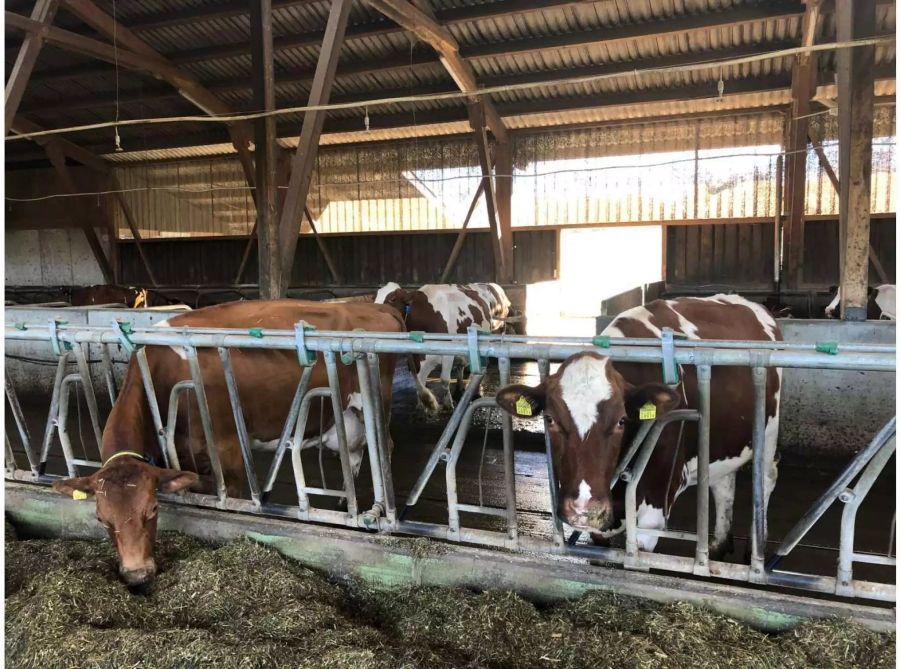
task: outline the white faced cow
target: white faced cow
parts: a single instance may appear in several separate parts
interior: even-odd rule
[[[661,384],[661,365],[617,362],[592,351],[571,356],[539,386],[510,385],[498,392],[497,403],[512,416],[527,417],[544,412],[550,433],[559,488],[558,514],[572,528],[591,532],[596,541],[622,531],[624,515],[624,484],[609,492],[618,461],[639,428],[639,408],[652,402],[658,419],[675,408],[697,408],[699,404],[695,366],[682,366],[680,384],[674,388]],[[751,459],[753,388],[750,367],[712,367],[710,431],[710,486],[715,505],[715,537],[709,553],[716,559],[732,549],[731,525],[737,470]],[[782,340],[776,321],[763,307],[733,294],[710,297],[655,301],[620,314],[603,332],[610,337],[659,338],[664,326],[691,339]],[[664,529],[675,499],[688,487],[696,484],[697,450],[697,424],[687,422],[679,439],[679,425],[673,424],[664,429],[637,489],[637,527]],[[781,370],[769,369],[767,379],[764,469],[766,502],[778,479],[775,452],[778,431]],[[658,537],[638,532],[639,548],[652,552]]]
[[[407,330],[449,334],[465,333],[471,324],[490,332],[503,331],[510,307],[510,302],[502,288],[495,283],[457,284],[428,284],[417,290],[405,290],[392,281],[379,289],[374,302],[395,307],[403,316]],[[442,369],[440,379],[445,390],[443,403],[449,408],[453,408],[453,400],[448,388],[454,363],[458,362],[457,389],[461,389],[466,360],[449,356],[426,355],[418,371],[414,369],[418,398],[430,412],[438,411],[438,403],[434,395],[426,386],[428,376],[440,364]]]
[[[883,319],[888,320],[896,320],[896,292],[894,284],[885,284],[874,288],[868,287],[867,320],[874,320]],[[840,314],[840,304],[841,296],[840,287],[837,287],[835,296],[832,301],[825,309],[825,313],[828,318],[837,318]]]

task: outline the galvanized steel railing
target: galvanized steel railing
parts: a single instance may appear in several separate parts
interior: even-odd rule
[[[109,327],[26,324],[6,327],[6,341],[44,342],[59,358],[41,452],[36,454],[13,387],[7,379],[6,392],[31,471],[19,470],[7,435],[7,477],[47,481],[44,471],[54,433],[59,437],[70,475],[100,463],[75,457],[67,441],[67,391],[75,382],[83,386],[95,438],[100,441],[99,413],[84,347],[102,344],[100,364],[111,402],[115,400],[115,382],[107,346],[120,344],[137,358],[163,457],[169,467],[180,467],[173,439],[178,399],[184,392],[194,392],[216,485],[216,495],[188,494],[170,499],[190,504],[282,516],[388,532],[398,532],[513,549],[567,554],[617,563],[632,569],[657,569],[754,583],[796,587],[824,593],[895,601],[895,585],[852,579],[852,562],[894,565],[897,558],[853,552],[855,513],[894,449],[895,421],[889,423],[800,522],[766,565],[766,512],[763,487],[766,369],[772,367],[896,372],[895,347],[872,345],[801,344],[780,342],[676,340],[667,352],[659,340],[491,335],[471,329],[467,335],[427,335],[414,341],[405,333],[308,331],[301,323],[293,330],[224,330],[204,328],[128,328],[115,321]],[[542,381],[549,373],[551,363],[585,350],[598,351],[616,361],[693,365],[697,367],[699,409],[672,412],[663,419],[644,423],[617,468],[613,483],[626,482],[625,549],[593,547],[565,541],[563,522],[557,515],[557,495],[549,435],[544,431],[554,533],[551,542],[520,533],[517,524],[512,418],[505,414],[502,422],[505,508],[459,503],[456,467],[476,411],[496,407],[494,398],[473,399],[484,377],[487,358],[498,360],[501,386],[509,382],[510,360],[536,360]],[[399,515],[396,511],[390,461],[390,438],[382,409],[378,355],[383,353],[450,355],[467,359],[472,372],[470,381]],[[722,365],[751,367],[754,387],[753,446],[753,512],[750,565],[709,560],[709,416],[711,368]],[[636,489],[666,423],[698,421],[697,532],[643,529],[639,532],[696,543],[693,557],[639,551],[635,503]],[[268,472],[261,486],[258,480],[230,359],[231,348],[294,350],[304,368]],[[216,348],[221,359],[251,499],[227,496],[196,349]],[[311,402],[319,396],[332,402],[344,484],[339,490],[308,486],[300,454]],[[845,502],[837,577],[777,571],[777,558],[786,556],[835,498]],[[345,364],[354,364],[358,373],[373,492],[372,508],[359,509],[345,435],[336,356]],[[143,345],[180,347],[186,354],[192,376],[171,389],[170,409],[163,423]],[[446,464],[448,524],[407,521],[406,517],[441,461]],[[268,500],[286,451],[291,450],[297,505],[274,505]],[[460,511],[497,516],[506,520],[504,533],[461,526]],[[315,508],[310,501],[311,494],[344,498],[347,511]],[[329,386],[310,390],[311,364],[325,364]],[[72,354],[78,371],[66,374]],[[846,488],[862,472],[855,489]]]

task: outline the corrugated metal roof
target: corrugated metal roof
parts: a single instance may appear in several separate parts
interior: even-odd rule
[[[508,0],[430,0],[430,6],[459,43],[479,82],[488,85],[524,76],[555,78],[617,63],[636,68],[659,62],[690,62],[799,44],[803,3],[789,0],[610,0],[584,1],[548,0],[546,7],[510,13]],[[785,104],[785,93],[764,85],[756,91],[747,83],[789,79],[791,61],[781,58],[750,64],[689,72],[670,72],[503,92],[492,96],[513,129],[707,111],[714,103],[731,110]],[[249,15],[225,10],[223,0],[114,0],[98,0],[98,4],[156,49],[206,85],[235,110],[253,110]],[[197,114],[196,109],[161,82],[115,67],[48,47],[43,52],[22,103],[23,114],[50,128],[113,120],[117,87],[121,99],[119,118]],[[343,44],[333,96],[360,99],[401,95],[423,90],[453,90],[454,83],[429,48],[360,2],[352,6],[348,39]],[[324,29],[330,4],[325,0],[289,0],[276,4],[272,24],[277,45],[289,39],[295,45],[276,49],[275,62],[278,105],[293,106],[305,104],[320,47],[311,36]],[[369,111],[377,115],[417,113],[415,121],[366,133],[342,125],[322,139],[323,144],[370,139],[389,139],[461,132],[468,128],[461,100],[396,104]],[[197,125],[121,128],[124,146],[145,148],[111,156],[115,161],[221,153],[223,129]],[[879,1],[876,12],[877,33],[890,35],[896,27],[896,5]],[[100,153],[110,149],[110,131],[73,135],[72,140]],[[875,63],[883,69],[896,61],[894,45],[877,47]],[[825,12],[819,23],[819,41],[834,39],[834,15]],[[713,96],[720,75],[725,82],[726,100],[719,102],[698,98],[709,84]],[[94,32],[62,11],[59,24],[94,37]],[[617,28],[654,27],[652,35],[618,38]],[[157,148],[164,142],[196,141],[208,143],[210,148]],[[35,154],[35,148],[23,142],[8,144],[8,156]],[[279,128],[291,135],[299,129],[300,116],[279,120]],[[537,48],[542,40],[560,38],[575,40],[578,45]],[[334,120],[362,118],[363,110],[341,110],[328,115]],[[668,26],[684,26],[683,21],[698,21],[708,26],[674,33]],[[827,72],[833,71],[833,54],[822,53],[819,65]],[[564,108],[576,97],[585,97],[574,110]],[[632,104],[607,104],[622,95]],[[200,11],[217,12],[200,18],[186,16]],[[689,90],[695,99],[679,99],[679,92]],[[671,89],[671,100],[659,99],[663,89]],[[597,108],[580,108],[596,97]],[[94,96],[106,99],[93,106],[88,100]],[[528,105],[536,105],[535,113],[522,112]],[[12,62],[7,51],[7,76]]]

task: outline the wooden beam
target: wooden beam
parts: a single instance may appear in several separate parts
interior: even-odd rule
[[[511,147],[510,142],[495,144],[495,159],[494,163],[495,183],[495,192],[497,208],[497,214],[504,265],[504,272],[500,283],[511,283],[514,278],[514,250],[511,219],[512,217],[513,165]]]
[[[275,299],[283,295],[280,288],[285,284],[282,270],[276,201],[277,179],[276,154],[277,150],[275,121],[274,116],[255,120],[255,172],[257,218],[255,226],[258,237],[259,290],[261,299]],[[251,3],[251,39],[253,43],[254,97],[254,109],[270,111],[275,109],[274,65],[272,43],[272,0],[260,0]]]
[[[330,254],[324,241],[318,232],[312,215],[308,207],[304,207],[304,212],[315,240],[324,259],[334,282],[337,284],[343,283],[342,278]],[[288,276],[288,281],[291,279]]]
[[[868,266],[870,234],[870,211],[874,101],[874,46],[840,50],[837,55],[838,63],[839,159],[841,254],[841,311],[843,320],[866,320],[868,292]],[[849,0],[835,0],[838,41],[844,41],[871,36],[875,31],[875,9],[872,3]]]
[[[811,99],[816,88],[816,61],[815,54],[806,53],[796,56],[792,67],[791,102],[786,161],[786,200],[788,208],[784,230],[784,285],[789,288],[799,288],[803,281],[804,222],[806,198],[806,153]],[[819,12],[819,0],[808,0],[802,23],[801,44],[808,45],[814,44]]]
[[[5,96],[5,128],[9,129],[18,110],[21,100],[39,54],[43,45],[44,35],[42,31],[38,31],[26,34],[6,83]],[[43,26],[48,26],[52,24],[58,5],[58,0],[37,0],[31,13],[31,19]]]
[[[285,277],[283,289],[287,289],[297,243],[301,213],[305,208],[320,137],[326,113],[313,111],[304,114],[300,136],[291,167],[291,174],[282,212],[279,227],[282,250],[282,265]],[[338,58],[349,16],[351,0],[332,0],[331,7],[308,104],[313,105],[327,105],[334,81]]]
[[[405,0],[366,0],[367,4],[417,36],[438,52],[440,61],[462,92],[477,94],[478,86],[471,66],[461,57],[459,44],[446,28],[439,24],[431,12],[415,6]],[[499,142],[508,142],[506,128],[499,114],[490,101],[482,96],[486,124]]]
[[[143,239],[138,227],[130,206],[121,191],[121,187],[117,178],[113,176],[111,182],[112,189],[116,191],[115,196],[125,218],[143,266],[153,287],[159,286],[159,284],[145,251],[143,244]]]
[[[480,102],[471,102],[468,106],[468,110],[471,126],[475,134],[475,141],[482,172],[482,181],[484,185],[485,199],[491,236],[495,280],[501,283],[505,274],[505,260],[503,254],[502,231],[498,223],[495,189],[492,177],[492,166],[489,141],[486,133],[487,127],[483,106]]]
[[[466,236],[469,223],[479,200],[484,191],[485,182],[483,178],[479,183],[471,202],[463,223],[457,236],[447,262],[438,283],[446,283],[447,279],[455,264],[462,249]]]
[[[109,169],[109,163],[87,150],[59,136],[43,136],[35,138],[34,142],[43,147],[52,141],[68,157],[101,173],[106,173]],[[15,134],[24,134],[42,131],[42,127],[21,116],[16,116],[9,129]]]
[[[76,215],[81,221],[83,231],[93,254],[107,283],[114,283],[114,273],[110,263],[92,225],[91,220],[82,209],[83,202],[77,202],[76,207]],[[65,191],[71,194],[76,194],[81,192],[71,175],[65,160],[65,154],[58,144],[52,141],[46,144],[45,149],[47,156],[61,180]]]

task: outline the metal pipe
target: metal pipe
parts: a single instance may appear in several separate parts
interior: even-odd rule
[[[700,419],[698,429],[697,482],[697,541],[695,555],[695,573],[699,575],[707,575],[709,571],[709,503],[710,424],[711,420],[710,403],[711,368],[707,365],[698,365],[696,369],[698,388],[698,395]]]
[[[31,443],[31,436],[12,381],[8,373],[5,375],[6,396],[12,412],[23,449],[25,452],[30,468],[33,473],[38,474],[39,463],[35,456]],[[15,465],[15,458],[11,460]]]
[[[165,431],[165,446],[162,451],[167,457],[171,467],[175,469],[181,470],[180,460],[177,451],[175,443],[175,433],[177,425],[178,410],[180,401],[181,394],[187,391],[193,390],[193,382],[188,380],[183,380],[174,384],[170,392],[168,407],[167,421]],[[189,434],[188,445],[188,449],[192,448]],[[190,411],[190,406],[188,406],[188,411]]]
[[[374,505],[372,510],[363,516],[363,523],[369,526],[379,514],[375,511],[384,509],[384,487],[379,463],[378,440],[378,434],[375,415],[376,411],[374,404],[366,357],[359,357],[356,361],[356,366],[361,400],[363,404],[363,418],[373,486]]]
[[[512,421],[511,416],[503,410],[502,415],[502,434],[506,496],[506,510],[507,530],[510,540],[516,541],[518,536],[516,505],[515,457],[513,444]],[[510,376],[510,358],[499,358],[498,363],[500,384],[502,388],[509,384]]]
[[[835,594],[839,596],[855,596],[852,579],[854,556],[855,522],[860,505],[864,501],[876,480],[895,451],[896,441],[892,436],[872,458],[852,490],[846,490],[841,493],[840,499],[845,504],[841,519],[840,542],[836,585]]]
[[[63,380],[66,374],[66,366],[68,362],[69,352],[63,352],[59,357],[55,375],[48,416],[46,423],[42,444],[38,469],[38,474],[43,475],[45,470],[54,431],[56,427],[58,419],[60,394]]]
[[[767,519],[765,493],[765,479],[767,472],[764,471],[765,459],[766,385],[768,370],[763,367],[752,367],[752,378],[754,390],[752,430],[752,501],[751,565],[751,582],[765,583],[765,571],[764,567],[767,532]]]
[[[331,392],[330,388],[319,387],[303,393],[300,401],[297,420],[295,424],[292,451],[292,463],[296,488],[298,495],[298,504],[301,514],[309,512],[310,508],[304,472],[302,462],[302,451],[301,446],[303,442],[311,404],[312,400],[319,397],[331,397]]]
[[[565,543],[564,529],[561,519],[558,514],[558,482],[555,472],[550,434],[546,422],[546,418],[542,417],[544,424],[544,438],[551,506],[551,513],[553,529],[553,541],[555,546],[562,547]],[[549,359],[543,358],[537,361],[540,381],[544,383],[549,375]]]
[[[99,411],[93,385],[90,371],[84,351],[85,344],[81,343],[73,346],[77,367],[83,380],[82,385],[84,392],[89,415],[97,446],[99,452],[102,446],[102,431],[100,427]]]
[[[462,419],[482,381],[484,374],[472,374],[464,392],[453,412],[418,479],[407,497],[404,508],[400,515],[401,520],[404,519],[410,507],[415,505],[444,453],[461,423]]]
[[[355,483],[346,438],[343,411],[343,405],[335,355],[333,351],[325,351],[324,357],[331,395],[335,431],[339,447],[339,452],[347,500],[348,513],[354,516],[358,515],[357,503],[355,489]]]
[[[863,469],[871,459],[896,432],[896,417],[892,417],[879,431],[868,445],[856,455],[830,486],[787,534],[764,567],[768,572],[775,568],[782,558],[790,553],[819,519],[838,497],[840,493]]]
[[[6,449],[5,454],[5,467],[8,478],[14,475],[17,469],[17,465],[15,456],[9,436],[7,431],[4,432]]]
[[[143,386],[156,433],[159,450],[167,468],[173,467],[178,469],[177,456],[175,461],[170,460],[167,448],[166,428],[163,424],[160,410],[146,354],[146,348],[142,347],[133,354],[137,360]]]
[[[251,498],[256,504],[260,504],[260,492],[248,433],[241,405],[238,389],[231,362],[229,349],[219,346],[218,351],[222,364],[229,398],[235,423],[236,431],[247,478]]]
[[[75,465],[79,463],[75,457],[68,434],[68,412],[70,387],[76,383],[83,383],[83,379],[79,373],[73,373],[68,375],[63,379],[60,390],[60,398],[58,418],[57,423],[58,437],[61,445],[69,476],[74,477],[79,476]],[[100,467],[103,463],[86,460],[82,462],[88,466]]]
[[[382,394],[380,360],[376,354],[368,353],[366,357],[373,394],[373,399],[378,437],[377,441],[378,451],[378,457],[377,462],[380,467],[384,490],[385,517],[391,526],[396,522],[396,508],[391,465],[392,443],[386,418]]]
[[[111,406],[115,405],[117,397],[117,388],[115,378],[113,371],[111,358],[109,354],[108,345],[100,345],[101,365],[106,384]]]
[[[291,434],[297,423],[301,402],[308,390],[314,365],[304,367],[285,422],[262,490],[261,503],[266,504],[269,495],[274,486],[285,451],[290,445]]]
[[[184,340],[181,345],[184,347],[194,384],[193,388],[196,399],[208,455],[216,483],[219,500],[227,498],[227,491],[217,445],[215,438],[201,369],[196,348]]]

